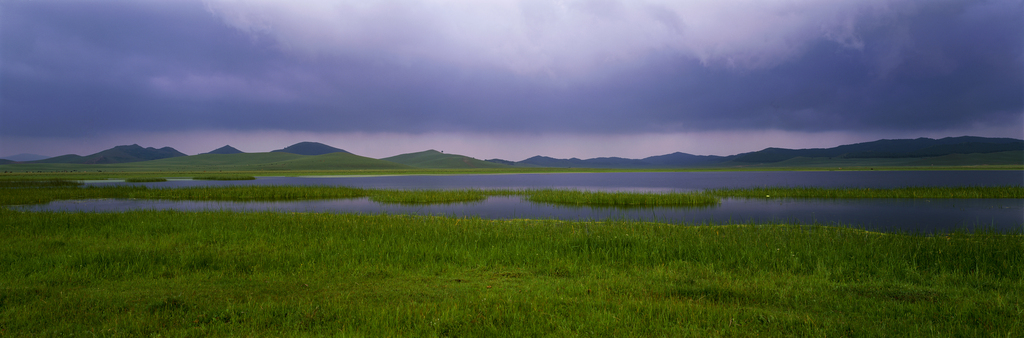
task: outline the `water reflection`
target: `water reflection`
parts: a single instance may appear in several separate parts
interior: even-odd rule
[[[277,202],[164,201],[160,200],[111,199],[58,201],[43,205],[24,206],[19,209],[31,211],[117,212],[140,209],[261,211],[439,215],[496,219],[532,218],[537,219],[586,220],[618,219],[678,223],[756,223],[775,222],[842,225],[880,231],[931,232],[946,232],[962,229],[992,229],[1000,231],[1024,231],[1024,199],[865,199],[843,200],[799,199],[723,199],[720,205],[709,207],[684,208],[652,207],[645,208],[577,207],[542,204],[525,201],[520,197],[491,197],[484,201],[464,203],[424,205],[388,204],[376,203],[365,198],[332,200]]]

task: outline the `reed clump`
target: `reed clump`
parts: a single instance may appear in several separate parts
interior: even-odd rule
[[[393,204],[441,204],[458,203],[477,202],[485,200],[490,196],[485,191],[474,189],[450,190],[403,190],[383,189],[381,190],[372,190],[369,195],[370,200],[380,203]]]
[[[57,200],[69,200],[111,198],[116,199],[121,198],[211,201],[287,201],[356,198],[369,196],[368,190],[358,188],[327,186],[242,186],[159,188],[149,188],[144,186],[122,185],[113,186],[96,186],[18,189],[16,193],[0,193],[0,205],[42,204]]]
[[[657,193],[635,192],[598,192],[592,191],[544,189],[524,192],[525,198],[532,202],[582,206],[644,207],[665,206],[712,206],[720,203],[719,197],[700,192],[690,193]]]
[[[0,188],[31,188],[54,187],[75,187],[83,185],[83,183],[74,180],[58,179],[46,179],[42,180],[0,180]]]
[[[325,186],[237,186],[207,187],[198,187],[146,189],[129,193],[127,198],[182,200],[222,201],[284,201],[307,200],[338,199],[365,197],[370,193],[366,190],[358,188]]]
[[[196,180],[216,180],[223,181],[244,180],[254,180],[257,178],[253,176],[243,175],[203,175],[201,176],[195,176],[191,179]]]
[[[131,183],[139,183],[158,182],[165,182],[168,180],[165,178],[127,178],[124,182]]]

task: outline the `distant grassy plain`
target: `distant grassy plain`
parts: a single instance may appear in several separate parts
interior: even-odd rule
[[[718,171],[791,171],[802,170],[819,171],[842,170],[1024,170],[1019,152],[941,156],[928,158],[881,159],[857,159],[797,158],[775,163],[731,163],[715,167],[645,169],[544,168],[507,166],[461,156],[429,151],[392,157],[395,162],[342,153],[308,156],[277,152],[218,155],[206,154],[139,162],[114,164],[99,164],[21,163],[0,165],[0,179],[49,178],[83,179],[130,178],[170,178],[206,175],[285,176],[362,175],[444,175],[467,174],[605,172]]]

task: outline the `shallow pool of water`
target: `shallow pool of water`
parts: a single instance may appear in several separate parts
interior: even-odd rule
[[[983,229],[1002,231],[1024,231],[1024,199],[865,199],[843,200],[807,199],[723,199],[719,206],[698,208],[612,208],[572,207],[528,202],[519,197],[491,197],[481,202],[430,205],[404,205],[376,203],[365,198],[331,200],[275,202],[166,201],[162,200],[108,199],[57,201],[42,205],[22,206],[17,208],[32,211],[115,212],[144,209],[195,211],[202,210],[309,212],[439,215],[496,219],[532,218],[536,219],[597,220],[617,219],[679,223],[748,223],[783,222],[787,223],[841,225],[879,231],[924,232],[928,233]]]
[[[999,186],[1024,184],[1024,171],[781,171],[726,171],[722,172],[639,172],[528,174],[450,175],[355,176],[311,177],[259,177],[255,180],[241,181],[209,181],[175,180],[151,183],[125,183],[121,181],[91,181],[87,184],[132,184],[157,187],[213,186],[236,185],[280,185],[303,186],[318,185],[397,189],[524,189],[548,188],[606,191],[621,191],[625,190],[658,192],[675,191],[687,191],[718,188],[739,188],[767,186],[853,187],[876,188],[889,188],[909,186]]]

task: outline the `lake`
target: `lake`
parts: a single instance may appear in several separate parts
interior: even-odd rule
[[[118,212],[127,210],[146,209],[191,211],[206,210],[255,211],[413,214],[500,219],[526,218],[572,220],[601,220],[612,219],[635,220],[675,223],[783,223],[841,225],[880,231],[929,232],[948,232],[960,229],[989,229],[1006,232],[1024,230],[1024,199],[867,199],[845,200],[801,199],[723,199],[720,205],[712,207],[690,208],[668,207],[644,208],[572,207],[528,202],[519,197],[491,197],[481,202],[428,205],[401,205],[376,203],[365,198],[332,200],[273,202],[174,201],[105,199],[91,200],[57,201],[42,205],[24,206],[22,210],[39,211]]]
[[[366,199],[284,202],[221,202],[126,200],[59,201],[44,205],[26,206],[25,210],[48,210],[113,212],[136,209],[211,210],[310,212],[348,212],[464,216],[501,219],[516,218],[534,218],[576,220],[622,219],[678,223],[775,222],[840,225],[882,231],[931,232],[947,232],[959,229],[991,229],[999,231],[1024,231],[1024,199],[856,199],[838,200],[816,199],[724,199],[719,206],[700,208],[642,208],[638,209],[571,207],[526,202],[519,197],[492,197],[482,202],[416,206],[379,204]],[[909,186],[1000,186],[1024,184],[1024,171],[830,171],[810,172],[770,171],[766,172],[685,172],[440,175],[304,177],[263,177],[248,181],[210,181],[176,180],[152,183],[133,183],[156,188],[207,185],[318,185],[394,189],[522,189],[549,188],[606,191],[638,191],[661,192],[764,186],[796,186],[889,188]],[[88,184],[127,184],[104,181]]]
[[[152,183],[132,183],[155,187],[166,187],[240,185],[318,185],[392,189],[521,189],[544,188],[573,189],[603,191],[649,191],[654,192],[687,191],[717,188],[739,188],[763,186],[863,187],[868,188],[889,188],[909,186],[999,186],[1024,184],[1024,171],[819,171],[803,172],[785,171],[745,172],[728,171],[724,172],[643,172],[595,173],[517,174],[364,176],[267,177],[259,177],[255,180],[243,181],[196,181],[184,179]],[[125,184],[113,181],[88,181],[88,184]]]

